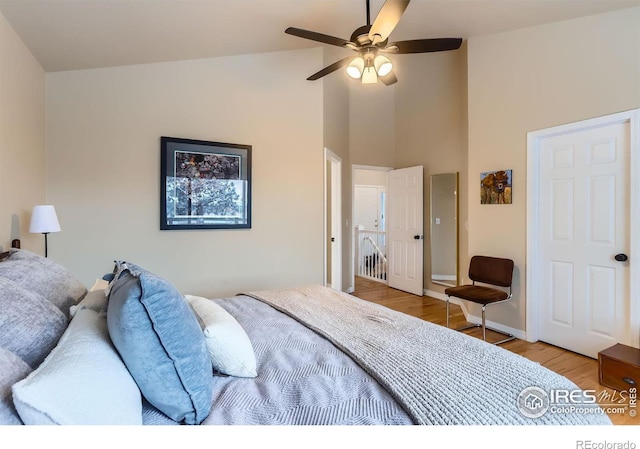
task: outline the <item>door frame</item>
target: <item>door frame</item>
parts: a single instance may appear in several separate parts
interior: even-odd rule
[[[342,264],[342,247],[343,243],[342,220],[342,159],[325,146],[323,163],[324,183],[323,195],[324,197],[324,214],[323,251],[324,255],[323,260],[323,281],[325,286],[329,286],[327,282],[328,276],[327,268],[329,263],[327,251],[327,246],[330,235],[335,235],[336,241],[336,245],[332,246],[331,253],[331,287],[338,290],[342,290],[343,279]],[[331,212],[331,229],[328,229],[327,218],[330,210]],[[331,175],[329,180],[327,168],[327,163],[331,163]],[[327,193],[327,189],[331,187],[331,198],[330,205]]]
[[[632,231],[640,227],[640,108],[627,111],[535,131],[527,133],[527,202],[526,208],[527,222],[526,291],[526,339],[530,342],[538,341],[540,336],[539,319],[539,300],[541,293],[540,281],[541,277],[540,220],[540,143],[542,139],[568,133],[578,132],[590,128],[622,123],[630,123],[630,161],[629,184],[630,227],[629,288],[630,303],[629,326],[629,341],[619,342],[635,347],[640,347],[640,234]]]

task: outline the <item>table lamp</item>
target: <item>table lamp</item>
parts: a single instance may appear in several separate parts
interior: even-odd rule
[[[33,208],[29,232],[32,233],[40,233],[44,234],[45,240],[45,257],[48,257],[47,244],[47,237],[49,233],[56,232],[60,232],[61,228],[53,205],[37,205]]]

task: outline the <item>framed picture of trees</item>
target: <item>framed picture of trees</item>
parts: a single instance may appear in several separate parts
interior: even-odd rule
[[[218,229],[251,228],[251,146],[243,145],[167,137],[161,137],[161,213],[160,230],[193,229]]]

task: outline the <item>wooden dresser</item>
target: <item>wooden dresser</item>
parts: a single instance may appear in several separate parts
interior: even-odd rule
[[[620,344],[617,344],[598,353],[599,378],[599,382],[604,386],[618,390],[627,390],[633,387],[637,388],[640,381],[640,349],[635,348]]]

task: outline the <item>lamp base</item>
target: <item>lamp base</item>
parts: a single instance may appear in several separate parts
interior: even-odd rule
[[[45,257],[48,257],[48,241],[47,239],[48,233],[43,233],[45,240]]]

